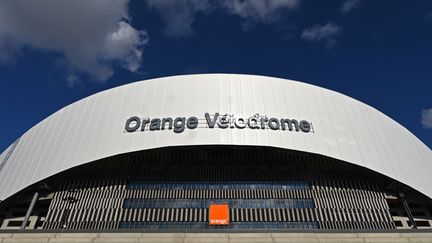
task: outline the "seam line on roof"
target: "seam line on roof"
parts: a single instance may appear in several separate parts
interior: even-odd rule
[[[0,166],[0,173],[1,171],[8,160],[16,147],[16,146],[20,140],[21,138],[20,136],[12,145],[11,147],[7,153],[5,157],[1,163]]]

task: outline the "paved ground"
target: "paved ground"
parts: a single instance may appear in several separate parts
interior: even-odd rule
[[[0,233],[0,243],[19,242],[27,242],[31,243],[48,242],[119,242],[153,242],[157,243],[162,242],[215,242],[219,243],[236,242],[306,242],[310,243],[319,242],[378,242],[382,243],[387,242],[428,242],[432,243],[432,233],[426,233],[422,232],[414,233],[400,233]]]

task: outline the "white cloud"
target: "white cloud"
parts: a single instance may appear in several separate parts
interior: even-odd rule
[[[223,5],[229,13],[237,15],[244,19],[245,19],[245,28],[256,23],[271,23],[279,19],[283,10],[291,10],[297,8],[299,4],[300,0],[235,0],[225,0]]]
[[[83,72],[100,81],[108,79],[113,73],[113,65],[119,63],[127,69],[133,72],[138,70],[142,56],[143,46],[147,41],[147,36],[145,31],[134,29],[128,22],[128,0],[82,0],[64,1],[52,0],[36,1],[14,0],[12,1],[0,1],[0,61],[7,62],[19,55],[19,51],[24,47],[30,47],[60,53],[64,58],[63,64],[73,71]],[[68,84],[74,83],[73,79],[69,78]]]
[[[423,109],[422,112],[421,117],[422,115],[421,122],[424,128],[432,129],[432,108],[428,109]]]
[[[329,48],[333,46],[336,42],[335,38],[340,32],[340,27],[330,22],[325,25],[315,25],[311,27],[304,29],[301,36],[304,40],[311,41],[324,41],[327,47]]]
[[[287,11],[297,8],[299,4],[300,0],[221,0],[217,1],[203,0],[146,0],[148,7],[158,12],[161,16],[166,25],[165,32],[169,37],[187,37],[193,34],[193,30],[192,25],[198,13],[208,14],[214,10],[219,10],[224,11],[230,14],[238,16],[244,19],[243,27],[249,28],[255,24],[260,23],[268,24],[277,21],[281,16],[284,10]]]
[[[350,12],[359,6],[361,2],[361,0],[347,0],[342,4],[341,11],[342,13],[346,14]]]
[[[106,51],[104,56],[108,59],[119,59],[122,63],[125,68],[135,73],[139,68],[142,55],[142,51],[139,47],[143,45],[147,42],[147,37],[145,32],[138,31],[125,22],[122,21],[118,23],[118,29],[113,32],[108,34],[105,41],[105,49]]]
[[[159,12],[162,18],[166,25],[165,30],[166,35],[173,37],[185,37],[189,36],[193,33],[192,26],[193,21],[194,23],[195,15],[199,12],[206,13],[212,9],[212,5],[211,5],[209,0],[147,0],[146,2],[149,7]]]

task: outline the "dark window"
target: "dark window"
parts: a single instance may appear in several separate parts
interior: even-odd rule
[[[403,213],[399,211],[395,211],[391,210],[390,213],[392,216],[403,216]]]
[[[412,216],[417,217],[423,217],[427,215],[423,212],[421,211],[415,211],[411,213],[414,215]]]
[[[20,227],[22,225],[23,221],[19,220],[13,220],[9,221],[7,226],[10,227]],[[30,221],[27,221],[26,227],[27,226],[31,225],[30,224]]]
[[[16,211],[12,213],[12,216],[15,217],[23,217],[27,214],[26,213],[25,211]]]
[[[415,221],[416,225],[419,227],[430,227],[430,225],[428,221]]]
[[[418,203],[410,202],[409,203],[410,208],[413,208],[418,207],[416,208],[421,207],[422,207],[422,205]]]
[[[397,220],[398,221],[394,221],[394,222],[397,228],[398,227],[402,227],[403,225],[401,221]]]

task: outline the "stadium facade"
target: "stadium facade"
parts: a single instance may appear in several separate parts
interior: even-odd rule
[[[432,188],[429,183],[432,172],[432,151],[405,128],[375,109],[354,99],[333,91],[296,81],[261,76],[228,74],[203,74],[168,77],[142,81],[107,90],[88,97],[61,109],[27,131],[0,155],[0,229],[9,229],[166,229],[391,229],[432,228]]]

